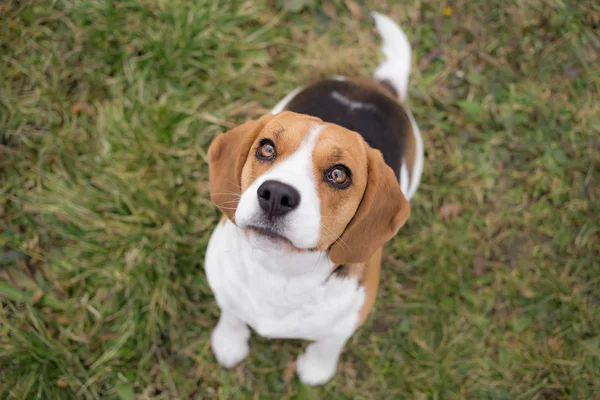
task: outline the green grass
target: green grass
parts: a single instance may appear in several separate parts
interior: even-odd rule
[[[219,315],[202,268],[207,240],[219,217],[208,198],[206,152],[213,136],[240,122],[261,115],[298,84],[333,72],[368,76],[380,60],[379,43],[369,19],[356,20],[340,0],[328,0],[337,13],[333,21],[317,1],[298,14],[279,9],[282,2],[184,0],[4,0],[0,10],[0,398],[106,398],[135,399],[208,398],[389,399],[597,399],[600,392],[600,79],[600,7],[595,1],[456,1],[445,5],[433,0],[374,1],[360,7],[387,12],[403,25],[415,49],[409,103],[425,137],[426,155],[425,173],[408,223],[387,248],[377,307],[367,322],[345,347],[335,380],[321,388],[306,388],[294,377],[287,384],[283,372],[304,343],[251,338],[251,356],[233,372],[218,368],[209,348],[209,334]],[[438,209],[444,204],[459,204],[462,212],[445,222]]]

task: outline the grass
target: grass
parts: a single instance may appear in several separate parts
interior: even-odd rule
[[[209,334],[219,314],[204,275],[203,260],[207,240],[220,215],[208,201],[206,151],[214,135],[266,111],[298,84],[332,73],[369,75],[380,59],[379,43],[368,18],[357,19],[342,0],[313,1],[299,14],[279,8],[291,1],[125,0],[5,0],[0,9],[0,398],[107,398],[134,399],[210,398],[385,399],[597,399],[600,392],[600,186],[600,79],[600,7],[595,1],[524,0],[478,2],[459,0],[445,4],[432,0],[358,3],[361,12],[374,9],[388,13],[402,24],[414,47],[414,63],[409,102],[424,135],[427,167],[408,223],[387,248],[377,306],[367,323],[347,344],[334,380],[320,389],[305,387],[285,369],[305,344],[252,338],[250,358],[232,372],[217,367],[209,348]]]

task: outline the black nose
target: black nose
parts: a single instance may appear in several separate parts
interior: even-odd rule
[[[296,189],[289,185],[274,180],[264,181],[257,191],[259,203],[262,209],[266,212],[269,217],[275,216],[276,217],[284,215],[298,206],[300,202],[300,194]]]

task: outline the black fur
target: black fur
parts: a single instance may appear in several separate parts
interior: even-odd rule
[[[374,88],[351,81],[325,80],[309,86],[295,96],[286,107],[286,110],[318,117],[326,122],[334,123],[359,133],[370,146],[381,151],[387,165],[391,167],[398,179],[403,155],[406,135],[410,133],[407,129],[410,125],[410,121],[403,108],[391,97]],[[334,93],[338,94],[349,100],[362,103],[367,108],[353,108],[349,105],[336,99]],[[385,90],[389,90],[386,85],[381,87]]]

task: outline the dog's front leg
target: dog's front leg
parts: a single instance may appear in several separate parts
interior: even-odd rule
[[[211,336],[211,346],[217,360],[222,367],[230,368],[242,361],[247,355],[249,350],[248,341],[250,334],[249,329],[245,323],[230,312],[223,310],[222,311],[219,321]]]
[[[339,336],[331,336],[317,341],[309,345],[304,353],[297,359],[297,374],[302,382],[309,385],[317,385],[322,384],[330,380],[335,373],[337,366],[339,356],[348,338]]]

